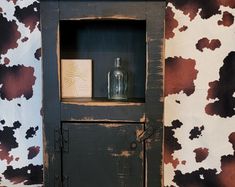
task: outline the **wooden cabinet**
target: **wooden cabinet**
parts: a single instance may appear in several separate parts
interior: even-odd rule
[[[81,186],[85,187],[98,186],[106,186],[119,187],[123,186],[134,187],[143,187],[144,178],[143,174],[144,168],[143,157],[144,159],[144,151],[143,142],[136,147],[130,144],[136,140],[136,135],[143,130],[143,124],[133,123],[116,123],[94,122],[83,123],[79,122],[80,123],[63,123],[62,125],[63,131],[68,137],[69,150],[65,150],[62,158],[63,176],[69,180],[65,182],[67,186]]]
[[[43,109],[44,131],[44,162],[45,186],[66,187],[150,187],[161,186],[162,147],[163,95],[163,51],[164,21],[165,3],[161,1],[127,1],[121,0],[117,1],[53,0],[42,0],[41,5],[43,76]],[[61,63],[62,59],[92,59],[92,98],[64,98],[60,95],[62,91],[61,80]],[[115,57],[121,57],[125,63],[129,73],[129,89],[127,101],[111,101],[107,99],[107,73],[112,66]]]

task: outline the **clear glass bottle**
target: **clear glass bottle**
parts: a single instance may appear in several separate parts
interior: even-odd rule
[[[121,65],[121,60],[120,58],[116,58],[114,63],[114,67],[108,74],[108,99],[115,100],[126,100],[127,98],[128,77],[127,71],[124,70]]]

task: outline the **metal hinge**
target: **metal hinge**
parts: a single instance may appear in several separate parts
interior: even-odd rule
[[[54,132],[54,147],[56,152],[68,152],[69,150],[69,130],[64,128],[60,129],[55,129]]]

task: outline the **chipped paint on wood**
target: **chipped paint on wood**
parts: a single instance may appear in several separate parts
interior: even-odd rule
[[[115,15],[111,16],[91,16],[81,17],[71,18],[68,20],[138,20],[137,16],[129,17],[131,16],[118,15]]]
[[[146,117],[146,123],[150,123],[148,122],[150,121],[148,117]]]
[[[124,123],[133,123],[137,121],[127,120],[112,120],[104,118],[105,119],[95,119],[92,117],[85,117],[80,119],[78,118],[71,118],[67,121],[78,122],[96,122],[111,123],[121,123],[119,122]]]
[[[91,120],[98,121],[102,122],[106,120],[108,121],[106,122],[139,122],[140,118],[144,115],[145,111],[144,103],[141,103],[144,105],[136,106],[85,106],[61,103],[60,106],[61,116],[61,120],[64,121],[69,121],[73,119],[75,120],[73,121],[91,121],[90,118],[94,118]]]
[[[144,186],[147,187],[148,187],[148,174],[149,176],[148,171],[149,171],[148,168],[148,160],[146,156],[145,161],[145,168],[146,166],[144,174],[145,174],[144,178],[145,176],[145,182]],[[162,186],[161,185],[161,187],[162,187]]]
[[[51,155],[49,156],[51,156],[51,160],[54,161],[55,161],[56,157],[54,153]]]
[[[165,54],[165,41],[163,38],[162,43],[163,43],[162,46],[161,51],[161,55],[162,69],[163,74],[162,77],[162,93],[164,97],[165,93],[164,94],[165,86],[164,82],[165,78],[164,80],[165,74],[165,57],[166,59]],[[163,97],[162,100],[164,103],[165,98]],[[164,32],[165,34],[165,31]]]
[[[161,124],[162,126],[163,124],[163,118],[159,119],[156,119],[156,122]]]
[[[69,98],[71,99],[63,99],[62,102],[66,104],[71,104],[81,106],[113,106],[111,107],[120,106],[139,106],[144,105],[144,103],[136,102],[123,102],[117,101],[119,102],[107,101],[94,101],[96,100],[90,101],[91,100],[87,101],[83,101],[79,99],[73,99]]]
[[[136,132],[136,137],[138,137],[142,134],[144,130],[137,129]]]
[[[92,117],[85,117],[81,119],[84,121],[93,121],[95,119]],[[76,121],[78,119],[71,118],[71,121]]]
[[[145,142],[145,146],[146,144],[145,149],[147,151],[152,149],[152,143],[151,139],[147,139]]]
[[[141,117],[139,121],[145,123],[146,121],[146,117],[145,112],[142,117]]]
[[[142,150],[139,154],[139,157],[142,161],[144,158],[144,151]]]
[[[162,138],[163,138],[162,143],[163,141],[161,148],[162,146],[161,159],[162,157],[161,162],[160,169],[160,173],[161,183],[163,187],[164,185],[164,152],[165,154],[164,149],[164,141],[163,143],[164,139],[163,136],[164,134],[163,132]]]
[[[146,88],[144,89],[148,90],[148,79],[149,73],[148,69],[149,63],[149,43],[148,39],[149,41],[148,35],[148,31],[146,31],[146,78],[145,82]]]
[[[49,158],[48,154],[46,150],[47,145],[47,141],[45,132],[46,132],[44,128],[46,127],[43,127],[44,131],[43,129],[43,146],[45,150],[43,152],[43,158],[44,168],[47,169],[48,169],[49,163]]]
[[[101,185],[99,186],[120,186],[120,183],[115,183],[112,185],[112,181],[116,182],[118,177],[126,176],[126,181],[122,181],[124,185],[129,186],[130,183],[132,186],[141,187],[143,182],[143,160],[139,158],[140,153],[142,150],[143,146],[138,146],[134,151],[129,148],[131,141],[135,139],[135,132],[136,128],[142,128],[142,124],[123,124],[123,126],[119,128],[113,128],[109,129],[99,125],[103,123],[71,123],[67,123],[62,123],[62,128],[68,127],[69,131],[70,145],[70,151],[64,155],[65,158],[63,164],[63,172],[70,177],[70,180],[73,181],[73,185],[83,186],[86,184],[80,181],[82,178],[88,176],[90,172],[91,167],[95,173],[94,180],[101,180]],[[74,170],[77,166],[81,166],[82,168],[78,176]],[[110,183],[103,182],[107,176],[108,171],[110,175]],[[105,165],[105,170],[102,169],[103,165]],[[123,134],[123,128],[126,131]],[[93,184],[88,186],[95,186],[93,182]],[[90,124],[90,127],[86,126]]]
[[[113,152],[114,148],[112,147],[107,147],[107,151],[112,152]]]
[[[124,126],[124,124],[110,123],[100,123],[97,125],[102,126],[108,128],[117,128],[123,126]]]
[[[112,153],[112,156],[117,157],[128,157],[126,158],[133,156],[135,152],[133,151],[123,151],[119,153]]]

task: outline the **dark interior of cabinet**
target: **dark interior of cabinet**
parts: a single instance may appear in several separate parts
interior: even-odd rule
[[[129,85],[128,94],[128,98],[142,102],[144,101],[145,95],[146,69],[146,22],[137,20],[64,20],[60,22],[60,59],[92,59],[93,67],[93,80],[92,85],[93,95],[92,99],[101,99],[107,98],[107,75],[109,70],[113,67],[115,58],[120,57],[124,67],[128,72]]]

